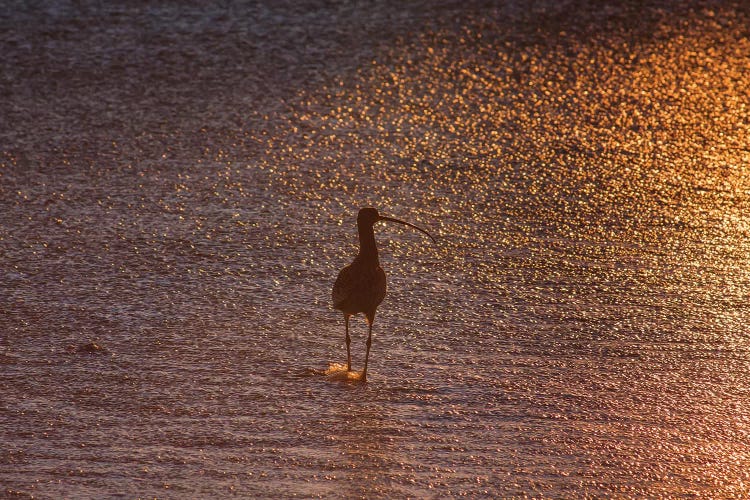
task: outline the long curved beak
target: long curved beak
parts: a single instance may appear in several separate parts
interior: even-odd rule
[[[386,221],[399,223],[413,228],[425,234],[431,238],[434,244],[436,242],[435,238],[429,233],[425,230],[415,225],[392,217],[380,216],[378,221]]]

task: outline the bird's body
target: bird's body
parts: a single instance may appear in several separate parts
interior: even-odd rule
[[[363,312],[371,322],[376,310],[386,295],[386,275],[378,263],[368,262],[358,257],[352,263],[341,270],[335,283],[332,294],[334,307],[345,314],[352,315]]]
[[[334,308],[339,310],[344,314],[345,322],[345,337],[347,348],[347,371],[351,371],[351,357],[349,327],[349,320],[351,316],[360,313],[366,314],[369,329],[364,369],[361,376],[361,380],[366,381],[367,367],[372,339],[372,328],[376,310],[386,295],[386,276],[379,263],[377,248],[375,243],[373,225],[380,220],[396,222],[413,227],[423,232],[432,238],[426,231],[411,224],[394,218],[380,216],[375,208],[363,208],[359,212],[357,221],[360,247],[359,253],[353,262],[341,270],[333,287],[332,296]]]

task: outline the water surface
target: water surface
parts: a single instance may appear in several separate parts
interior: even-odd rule
[[[23,497],[440,497],[450,496],[739,497],[750,495],[750,308],[750,174],[750,46],[747,8],[731,2],[507,2],[332,3],[328,2],[131,3],[17,2],[0,15],[0,257],[0,483],[5,494]],[[335,274],[356,255],[356,210],[368,205],[431,230],[439,244],[405,227],[379,224],[375,231],[390,290],[378,313],[367,384],[314,374],[346,359],[342,318],[329,304]],[[367,325],[359,318],[353,322],[354,368],[362,365]]]

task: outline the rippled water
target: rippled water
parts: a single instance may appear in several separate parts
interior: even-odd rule
[[[384,497],[507,496],[741,497],[750,495],[750,173],[750,14],[743,2],[655,1],[642,2],[507,2],[253,2],[189,3],[14,2],[0,14],[0,396],[0,482],[7,497]],[[338,271],[356,255],[356,210],[367,205],[430,229],[439,244],[401,226],[378,225],[375,232],[390,290],[378,312],[367,384],[313,374],[345,359],[343,320],[330,306],[330,289]],[[367,325],[353,322],[354,365],[361,369]]]

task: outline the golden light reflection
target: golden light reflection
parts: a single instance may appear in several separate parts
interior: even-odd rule
[[[620,492],[665,494],[748,493],[748,420],[735,417],[748,409],[750,268],[750,148],[750,41],[729,11],[702,11],[672,24],[668,18],[640,36],[615,31],[588,38],[563,29],[525,41],[478,20],[459,34],[449,30],[422,33],[385,52],[370,65],[292,103],[285,133],[293,148],[275,150],[268,163],[287,165],[280,173],[279,189],[297,199],[326,201],[342,214],[364,205],[417,208],[415,223],[438,224],[441,240],[440,273],[421,316],[478,325],[475,333],[535,341],[542,337],[555,346],[575,341],[624,354],[607,368],[576,367],[594,382],[617,390],[580,395],[604,423],[584,443],[571,439],[569,426],[551,434],[549,445],[573,455],[588,454],[603,475],[614,466],[638,479],[617,482]],[[409,254],[411,246],[385,241],[384,253]],[[569,376],[563,376],[549,400],[571,390]],[[534,387],[537,400],[547,389]]]

